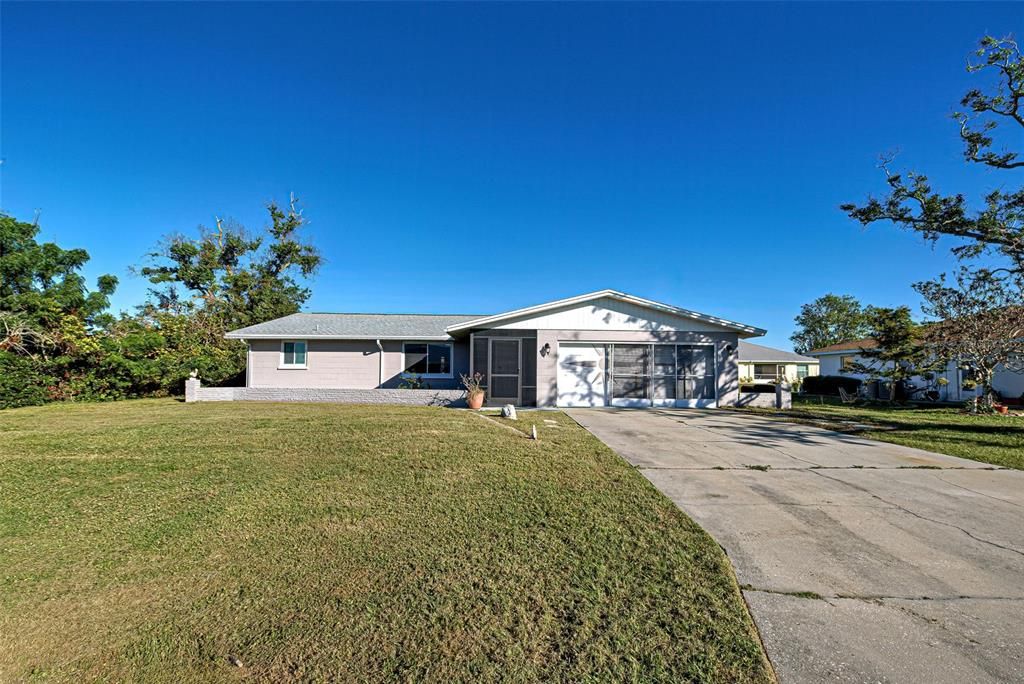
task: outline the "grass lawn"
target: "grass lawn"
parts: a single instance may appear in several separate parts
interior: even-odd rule
[[[561,413],[543,413],[558,426],[538,423],[539,443],[467,412],[434,408],[275,404],[184,404],[170,399],[60,406],[0,411],[0,681],[389,680],[412,681],[770,681],[772,676],[726,559],[714,541],[615,455]]]
[[[1024,417],[991,415],[969,415],[956,408],[911,407],[890,407],[883,405],[856,406],[844,405],[836,400],[821,405],[819,398],[794,397],[794,408],[788,411],[754,410],[761,413],[786,416],[800,420],[827,421],[829,427],[875,439],[1016,469],[1024,469]],[[840,421],[853,421],[870,429],[854,428]]]

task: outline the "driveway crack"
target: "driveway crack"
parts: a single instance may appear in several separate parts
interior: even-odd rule
[[[932,618],[921,614],[907,606],[899,605],[893,605],[896,609],[916,619],[921,620],[930,625],[937,627],[955,637],[959,638],[976,645],[981,643],[965,634],[953,629],[942,620],[936,618]],[[886,606],[891,604],[882,604]]]
[[[978,491],[970,488],[942,478],[940,475],[936,474],[937,479],[957,488],[988,498],[1017,507],[1024,507],[1015,502]]]
[[[967,600],[990,601],[1024,602],[1024,596],[973,596],[969,595],[941,596],[912,595],[908,596],[873,594],[847,594],[843,593],[825,594],[810,591],[782,590],[758,587],[748,584],[742,584],[740,588],[744,591],[751,591],[769,594],[791,596],[801,598],[827,600],[856,600],[869,602],[890,601],[925,602],[950,602]]]
[[[822,477],[858,490],[865,493],[881,502],[885,503],[921,520],[949,527],[958,530],[967,536],[977,541],[1024,557],[1024,551],[995,542],[978,536],[966,529],[952,523],[927,517],[912,510],[896,502],[890,501],[882,497],[866,488],[829,476],[818,469],[813,469],[812,472]]]

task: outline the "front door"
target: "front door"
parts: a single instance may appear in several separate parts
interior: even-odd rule
[[[491,339],[490,361],[491,365],[488,385],[491,401],[495,403],[511,403],[516,405],[520,404],[520,379],[521,357],[520,340],[516,339]]]

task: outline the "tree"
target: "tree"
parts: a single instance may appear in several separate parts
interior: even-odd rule
[[[867,310],[851,295],[836,295],[830,293],[802,306],[799,315],[794,319],[798,329],[790,338],[797,353],[805,354],[811,350],[842,342],[857,340],[863,338],[867,332],[865,315]]]
[[[933,372],[946,364],[923,343],[921,327],[913,322],[909,307],[903,306],[895,308],[873,307],[866,313],[868,336],[876,345],[872,347],[862,346],[858,353],[860,357],[869,359],[868,363],[856,362],[848,366],[843,371],[867,375],[873,379],[891,382],[890,401],[895,399],[895,388],[900,383],[905,383],[914,377]]]
[[[1024,277],[1024,188],[994,190],[984,197],[983,207],[975,211],[970,210],[963,194],[944,195],[933,190],[926,175],[913,172],[902,175],[891,171],[893,156],[882,158],[880,166],[886,174],[887,194],[881,198],[870,197],[863,205],[843,204],[840,209],[864,225],[886,221],[921,234],[925,239],[934,242],[944,235],[959,239],[952,252],[965,260],[985,254],[997,256],[1003,263],[993,272],[1009,274],[1018,287]],[[980,61],[967,64],[969,73],[994,74],[997,80],[990,93],[974,88],[961,98],[962,111],[954,113],[964,147],[964,157],[969,162],[1002,171],[1024,168],[1024,162],[1015,151],[995,148],[995,136],[1002,123],[1008,123],[1019,135],[1024,126],[1024,59],[1014,39],[985,36],[975,54]]]
[[[111,319],[105,311],[118,280],[110,274],[98,277],[95,289],[90,290],[80,271],[89,260],[89,254],[83,249],[64,249],[53,243],[38,243],[39,225],[18,220],[0,212],[0,407],[23,406],[76,395],[76,389],[90,373],[98,344],[98,331]]]
[[[1003,281],[1007,278],[985,272],[973,276],[967,269],[961,269],[954,284],[947,284],[945,278],[916,284],[915,288],[925,300],[925,313],[936,318],[937,322],[929,327],[927,343],[935,355],[956,360],[982,388],[982,392],[971,401],[969,406],[973,412],[992,410],[993,394],[992,382],[997,368],[1002,367],[1014,372],[1024,372],[1024,309],[1017,298],[1010,295],[1014,288]]]
[[[116,345],[114,359],[121,359],[120,372],[131,373],[140,368],[131,364],[140,358],[159,364],[162,375],[159,383],[165,390],[178,387],[192,367],[199,369],[203,378],[216,384],[244,371],[245,347],[241,342],[223,339],[227,331],[298,312],[311,293],[297,278],[313,276],[323,261],[314,247],[304,242],[299,232],[305,221],[293,196],[286,211],[273,202],[267,205],[270,221],[264,235],[252,236],[241,226],[217,219],[213,230],[200,226],[197,240],[174,234],[164,240],[159,249],[149,255],[150,263],[138,271],[157,287],[150,290],[150,298],[133,321],[120,320],[112,329],[111,342]],[[168,347],[161,351],[153,348],[156,334]],[[153,383],[152,373],[143,373],[147,383]]]
[[[181,235],[173,235],[166,239],[160,249],[150,254],[151,264],[139,270],[151,283],[164,287],[151,289],[151,306],[159,310],[180,313],[201,312],[224,329],[236,328],[297,312],[311,292],[296,281],[297,276],[309,277],[317,271],[323,260],[313,246],[302,242],[299,231],[305,221],[293,197],[286,212],[272,202],[267,206],[271,221],[264,236],[250,237],[242,227],[217,219],[214,231],[200,226],[199,239],[193,240]]]
[[[90,291],[80,271],[89,260],[89,254],[83,249],[66,250],[53,243],[39,243],[36,239],[40,229],[38,224],[20,221],[6,214],[0,214],[0,311],[4,319],[5,350],[30,356],[51,351],[70,351],[92,330],[106,322],[105,311],[109,305],[109,297],[116,289],[117,279],[112,274],[98,277],[95,290]]]

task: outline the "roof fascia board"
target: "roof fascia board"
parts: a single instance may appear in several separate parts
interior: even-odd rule
[[[815,356],[819,356],[836,355],[845,354],[847,355],[852,354],[856,354],[862,350],[858,348],[856,349],[841,350],[829,351],[815,352],[815,351],[808,352],[808,355]]]
[[[300,339],[315,339],[366,340],[397,340],[420,341],[448,341],[453,338],[449,335],[438,336],[432,335],[349,335],[293,333],[287,334],[280,333],[268,334],[250,334],[230,332],[225,334],[225,339],[280,339],[285,340]]]

